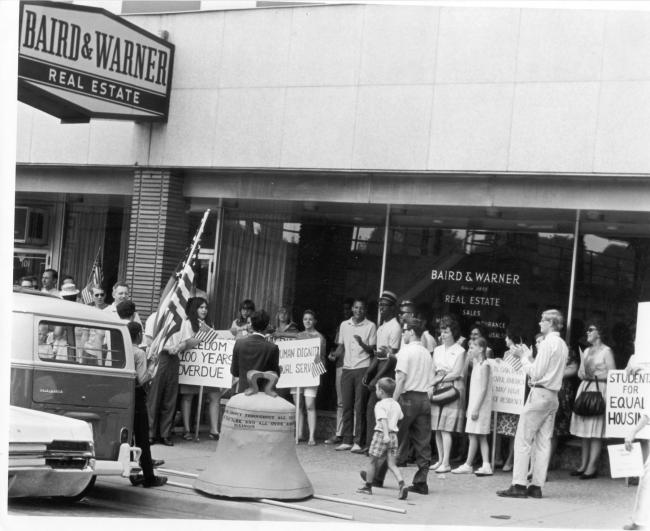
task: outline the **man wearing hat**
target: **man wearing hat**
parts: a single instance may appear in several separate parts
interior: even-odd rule
[[[366,412],[367,424],[367,434],[373,433],[375,424],[374,407],[379,399],[374,391],[377,382],[384,377],[395,378],[395,371],[396,359],[394,355],[399,350],[401,341],[401,326],[396,316],[397,312],[397,296],[392,292],[387,290],[382,292],[378,302],[380,325],[377,330],[377,345],[373,359],[365,374],[363,381],[370,391]]]
[[[71,282],[67,282],[62,285],[60,290],[59,295],[62,299],[70,301],[75,302],[77,301],[77,297],[80,292],[77,288],[75,284]]]

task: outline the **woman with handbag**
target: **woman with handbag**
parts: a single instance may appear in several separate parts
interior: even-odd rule
[[[460,328],[457,322],[453,319],[446,317],[440,321],[440,329],[441,345],[435,348],[433,356],[434,376],[434,388],[431,400],[432,431],[435,431],[435,438],[438,457],[438,461],[429,468],[437,473],[451,472],[450,460],[452,445],[452,433],[464,433],[466,401],[465,385],[466,357],[466,350],[457,343],[460,336]]]
[[[570,424],[570,434],[582,438],[581,455],[581,464],[579,468],[571,472],[571,476],[578,476],[583,480],[597,478],[597,470],[603,439],[605,435],[605,403],[607,375],[608,371],[616,368],[612,350],[604,342],[604,328],[602,324],[596,321],[590,321],[586,333],[588,342],[590,346],[581,353],[581,364],[577,374],[581,381],[577,392]]]

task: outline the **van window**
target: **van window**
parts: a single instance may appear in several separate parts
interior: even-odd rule
[[[51,321],[41,320],[38,324],[38,355],[41,360],[56,363],[75,364],[124,368],[126,359],[125,350],[121,330],[106,328],[89,328],[84,326]]]

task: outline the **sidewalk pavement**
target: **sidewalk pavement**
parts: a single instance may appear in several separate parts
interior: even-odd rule
[[[571,477],[566,470],[551,471],[541,499],[512,499],[498,497],[495,491],[509,487],[511,474],[498,470],[490,478],[472,475],[438,474],[430,472],[428,481],[430,492],[427,497],[410,492],[407,501],[397,500],[397,482],[388,472],[385,488],[373,488],[373,495],[361,495],[354,491],[363,484],[358,474],[367,464],[367,456],[335,451],[335,446],[320,443],[311,447],[302,442],[296,446],[298,458],[313,485],[315,494],[406,509],[406,515],[315,499],[292,503],[352,515],[355,521],[370,523],[518,527],[596,529],[619,529],[630,520],[636,487],[627,487],[625,480],[602,477],[587,481]],[[183,495],[190,505],[185,504],[189,512],[199,518],[264,520],[291,519],[318,521],[345,522],[289,510],[280,510],[243,501],[231,501],[214,511],[216,500],[191,489],[184,489]],[[173,438],[175,444],[172,448],[158,444],[151,447],[154,458],[166,460],[162,468],[198,474],[203,470],[215,452],[218,442],[207,439],[207,434],[201,433],[199,441],[185,441],[178,437]],[[161,497],[176,498],[183,489],[171,486],[148,490],[145,503],[161,504]],[[415,467],[400,468],[408,485],[415,472]],[[170,481],[191,485],[193,479],[169,476]],[[237,511],[238,503],[247,510]],[[112,482],[125,480],[118,478],[110,478]],[[283,469],[279,463],[278,474]],[[183,518],[193,517],[184,513]]]

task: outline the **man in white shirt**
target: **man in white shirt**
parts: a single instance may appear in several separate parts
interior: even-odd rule
[[[357,452],[361,451],[366,438],[365,410],[369,392],[363,384],[363,378],[370,363],[376,344],[376,325],[365,318],[366,314],[366,302],[358,298],[352,305],[352,317],[348,320],[342,322],[339,329],[337,350],[336,355],[343,351],[343,367],[341,383],[343,402],[343,419],[342,434],[343,442],[336,447],[336,451],[351,450]]]
[[[529,497],[541,498],[548,467],[555,416],[558,406],[558,392],[561,386],[569,349],[559,334],[564,322],[563,315],[557,310],[548,310],[543,313],[539,324],[541,334],[545,337],[539,345],[537,357],[533,360],[531,351],[527,348],[518,348],[514,354],[520,357],[523,369],[529,377],[531,390],[519,420],[515,438],[513,476],[512,485],[506,490],[497,491],[497,495],[504,497],[523,498]],[[532,459],[532,482],[527,487],[528,466]]]
[[[395,368],[396,360],[394,355],[400,349],[402,331],[401,325],[396,316],[397,296],[392,292],[387,290],[382,292],[378,302],[380,318],[380,325],[377,330],[377,347],[370,365],[365,374],[363,382],[370,391],[366,409],[366,418],[367,436],[366,446],[368,446],[376,424],[374,409],[379,399],[374,391],[377,383],[382,377],[395,378]]]
[[[42,277],[42,285],[41,292],[48,293],[59,297],[59,292],[57,289],[58,278],[58,274],[56,270],[50,268],[44,271]]]
[[[125,301],[130,299],[130,289],[128,285],[124,282],[119,281],[113,286],[112,295],[115,301],[110,305],[105,307],[103,311],[109,311],[117,315],[117,306],[120,302]],[[142,322],[137,312],[134,313],[133,320],[142,326]]]
[[[431,355],[421,342],[421,337],[424,331],[424,323],[418,318],[406,318],[403,327],[402,338],[404,345],[397,356],[396,375],[396,386],[393,397],[399,403],[404,415],[399,427],[398,438],[401,447],[404,440],[409,440],[414,451],[417,470],[409,487],[409,491],[424,495],[428,494],[427,478],[431,457],[431,407],[429,401],[433,385],[433,363]]]

